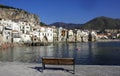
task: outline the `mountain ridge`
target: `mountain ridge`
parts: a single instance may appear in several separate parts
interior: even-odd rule
[[[82,28],[87,29],[120,29],[120,19],[116,19],[108,17],[102,16],[98,17],[97,17],[89,21],[82,26]]]
[[[94,18],[87,22],[83,24],[77,24],[71,23],[57,22],[50,24],[50,26],[53,25],[57,27],[62,27],[68,29],[92,29],[96,30],[109,29],[120,29],[120,19],[118,18],[114,19],[116,18],[104,17],[106,16],[102,16]]]
[[[50,26],[63,27],[63,28],[70,29],[80,29],[79,25],[80,26],[83,24],[79,24],[69,23],[60,22],[56,22],[49,25]]]

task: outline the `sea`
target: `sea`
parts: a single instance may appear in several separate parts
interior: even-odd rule
[[[5,62],[15,62],[32,63],[41,63],[41,58],[43,57],[47,57],[64,58],[74,58],[75,60],[75,64],[78,65],[120,65],[120,41],[100,41],[102,42],[98,41],[100,42],[87,42],[71,43],[53,43],[48,46],[21,46],[11,47],[7,49],[3,50],[0,50],[0,61]]]

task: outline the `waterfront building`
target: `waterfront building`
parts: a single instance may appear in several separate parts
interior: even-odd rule
[[[77,38],[76,36],[76,42],[81,42],[82,40],[82,31],[77,29],[77,35],[76,33]]]
[[[20,34],[18,30],[12,30],[12,42],[14,43],[18,43],[22,41],[21,38]]]
[[[48,27],[40,27],[40,38],[41,42],[48,42],[48,39],[46,35],[46,28]]]
[[[62,36],[62,32],[63,28],[61,27],[59,27],[58,30],[58,40],[59,42],[63,40]]]
[[[31,32],[31,27],[32,25],[30,23],[26,22],[18,22],[20,29],[21,33],[25,34],[29,34],[30,30]]]
[[[3,30],[4,26],[0,23],[0,34],[2,35]]]
[[[92,41],[96,41],[98,39],[97,35],[98,34],[94,31],[91,32],[92,38],[91,42]]]
[[[32,35],[34,39],[32,40],[36,41],[35,40],[39,42],[53,42],[53,28],[49,27],[35,26],[33,27],[33,31]]]
[[[41,42],[53,42],[53,28],[51,27],[40,27],[40,38]]]
[[[47,27],[46,30],[46,35],[48,42],[53,42],[53,28],[51,27]]]
[[[75,36],[73,30],[68,30],[68,37],[67,41],[70,42],[75,42]]]
[[[31,36],[27,34],[21,34],[21,42],[28,43],[32,42],[31,41]]]
[[[32,29],[31,33],[30,31],[31,38],[33,42],[40,42],[41,41],[40,38],[40,26],[36,25],[38,26],[33,26]]]
[[[0,46],[1,46],[3,42],[3,38],[4,39],[2,35],[0,33]]]
[[[1,21],[0,19],[0,22],[3,26],[4,27],[2,33],[2,34],[4,38],[4,42],[14,42],[12,41],[13,39],[13,32],[11,31],[15,30],[20,31],[19,25],[17,23],[10,20],[6,20],[2,19]]]
[[[64,28],[61,27],[57,28],[55,26],[49,27],[45,26],[35,25],[34,23],[30,22],[20,22],[22,21],[16,22],[9,20],[0,19],[0,33],[2,37],[3,35],[4,41],[5,42],[16,42],[14,43],[19,42],[88,42],[90,36],[91,34],[91,41],[95,41],[97,38],[97,33],[96,35],[95,31],[90,32],[87,30],[73,29],[75,30],[68,30]],[[118,33],[117,38],[119,35]]]
[[[85,30],[83,31],[82,32],[82,42],[88,42],[89,37],[88,39],[88,37],[89,33],[88,35],[89,31]]]
[[[118,33],[117,36],[118,40],[120,37],[120,33]]]
[[[108,39],[107,35],[103,34],[97,34],[98,41],[100,39]]]
[[[67,36],[67,29],[65,29],[61,27],[59,27],[58,30],[58,41],[61,42],[66,42]]]
[[[12,32],[11,31],[13,30],[8,30],[4,29],[2,33],[3,39],[4,37],[3,42],[13,42],[11,41],[12,39]]]
[[[58,42],[58,32],[59,34],[58,30],[60,30],[54,26],[52,26],[53,30],[53,42]]]

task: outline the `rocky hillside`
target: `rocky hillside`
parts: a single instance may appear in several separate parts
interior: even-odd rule
[[[120,29],[120,19],[116,19],[103,16],[99,17],[93,19],[89,21],[84,24],[73,24],[75,23],[67,24],[69,23],[57,22],[49,25],[53,25],[57,27],[61,27],[69,29],[74,29],[76,28],[80,29],[78,28],[83,29],[96,29],[94,30],[98,29],[96,30],[110,29]]]
[[[62,27],[68,29],[80,29],[81,24],[68,23],[60,22],[56,22],[52,24],[49,25],[51,26]]]
[[[32,22],[36,24],[39,24],[40,23],[39,18],[37,15],[33,14],[30,13],[24,10],[12,7],[1,5],[0,6],[0,18],[3,19],[9,19],[15,21],[19,21]]]
[[[97,29],[101,30],[102,29],[120,29],[120,19],[116,19],[103,16],[99,17],[93,19],[86,23],[81,27],[84,29]]]

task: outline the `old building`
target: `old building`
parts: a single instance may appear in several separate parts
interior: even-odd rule
[[[81,30],[77,30],[77,35],[76,33],[77,38],[76,36],[76,42],[81,42],[82,40],[82,31]]]
[[[75,42],[75,36],[73,30],[68,30],[68,37],[67,42]]]

